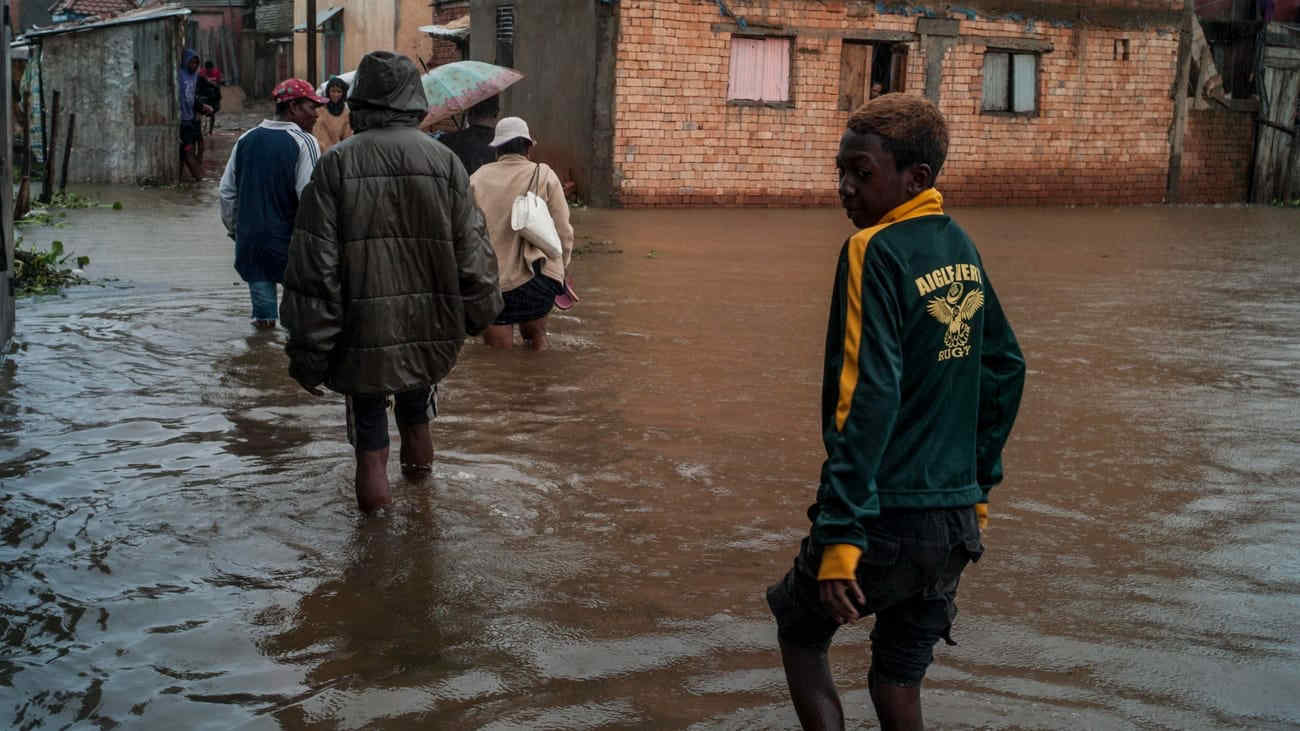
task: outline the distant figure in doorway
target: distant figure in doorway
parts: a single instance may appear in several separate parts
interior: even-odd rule
[[[469,181],[476,202],[482,210],[496,255],[505,307],[484,336],[488,345],[499,348],[511,348],[516,324],[526,345],[535,351],[548,347],[547,317],[554,306],[556,297],[565,292],[566,270],[570,262],[574,239],[564,187],[555,172],[545,164],[531,162],[529,155],[534,143],[525,120],[518,117],[508,117],[499,121],[490,145],[498,151],[498,161],[480,167]],[[551,258],[525,240],[510,224],[514,199],[530,190],[537,194],[546,204],[562,244],[562,258]]]
[[[200,121],[207,119],[207,135],[211,135],[215,126],[215,115],[220,109],[222,93],[219,85],[213,82],[200,72],[198,79],[196,94],[196,99],[202,111],[199,113]],[[199,150],[198,157],[201,163],[203,159],[204,141],[201,136],[199,142]]]
[[[203,77],[213,84],[219,86],[223,84],[223,79],[221,71],[217,68],[212,60],[208,60],[203,63],[203,70],[200,72]]]
[[[493,96],[469,108],[467,113],[468,125],[463,129],[443,135],[438,139],[455,153],[471,177],[481,166],[497,161],[497,149],[491,146],[499,112],[499,96]]]
[[[180,154],[183,166],[197,182],[202,179],[202,170],[199,157],[202,129],[198,115],[210,113],[212,109],[197,99],[200,59],[194,51],[187,49],[183,52],[182,64],[178,74],[178,83],[180,114]]]
[[[883,84],[880,82],[873,82],[870,87],[870,94],[869,98],[873,99],[880,96],[884,93]]]
[[[349,86],[346,82],[336,76],[330,79],[326,86],[327,103],[316,121],[313,132],[319,143],[323,154],[335,145],[353,134],[350,115],[346,102]]]
[[[277,283],[283,282],[289,247],[301,193],[308,183],[320,156],[318,142],[309,132],[315,124],[318,108],[325,100],[315,94],[311,85],[300,79],[288,79],[276,86],[271,96],[276,106],[276,120],[266,120],[240,137],[233,148],[220,183],[221,214],[224,225],[236,244],[235,269],[249,286],[253,325],[261,330],[275,327],[278,318]]]

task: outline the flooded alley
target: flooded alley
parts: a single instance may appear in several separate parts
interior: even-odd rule
[[[762,590],[785,572],[804,533],[823,455],[818,410],[827,306],[837,253],[851,226],[839,210],[577,210],[574,275],[583,303],[553,317],[553,350],[539,354],[469,345],[440,391],[432,477],[405,481],[392,454],[393,508],[376,520],[357,515],[341,396],[311,397],[288,377],[283,331],[254,331],[212,189],[165,190],[88,189],[125,207],[70,211],[65,229],[28,228],[26,241],[91,256],[88,276],[121,280],[19,303],[15,347],[0,371],[0,724],[13,728],[306,729],[787,729],[796,727]],[[1258,729],[1300,726],[1300,643],[1294,631],[1300,600],[1300,448],[1300,292],[1294,284],[1300,219],[1291,209],[1146,208],[954,210],[977,243],[1029,363],[1025,400],[1005,456],[1007,480],[994,490],[986,556],[963,576],[953,647],[940,646],[926,683],[926,714],[933,728]],[[870,621],[842,632],[831,654],[852,728],[876,727],[865,687]]]

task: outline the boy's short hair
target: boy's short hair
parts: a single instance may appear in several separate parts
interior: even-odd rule
[[[946,159],[949,139],[946,123],[938,108],[923,96],[899,93],[890,93],[872,99],[853,112],[847,123],[847,128],[860,134],[875,134],[881,138],[883,148],[894,156],[898,171],[920,162],[929,165],[934,181]]]

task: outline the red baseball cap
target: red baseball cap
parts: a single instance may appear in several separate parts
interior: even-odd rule
[[[292,78],[280,82],[274,89],[272,93],[272,100],[276,103],[290,102],[299,99],[307,99],[318,104],[326,104],[329,100],[316,94],[314,88],[307,81],[296,78]]]

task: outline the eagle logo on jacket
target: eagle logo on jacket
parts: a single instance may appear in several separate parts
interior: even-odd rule
[[[970,330],[969,322],[984,303],[984,296],[981,289],[973,289],[963,297],[964,287],[961,282],[955,282],[948,289],[945,295],[930,299],[926,308],[930,315],[947,327],[944,337],[944,343],[949,348],[965,346],[969,342]]]

